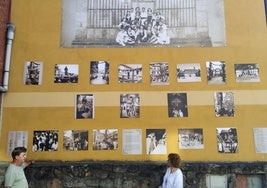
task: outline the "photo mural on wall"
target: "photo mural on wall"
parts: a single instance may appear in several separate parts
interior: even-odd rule
[[[252,63],[250,64],[235,64],[234,66],[235,70],[236,82],[260,82],[259,68],[258,64],[254,64]]]
[[[173,118],[180,117],[188,117],[188,113],[187,98],[187,94],[185,93],[169,93],[167,94],[168,106],[168,117],[175,117]]]
[[[54,83],[78,83],[78,77],[79,65],[77,64],[57,64],[55,65],[54,76]]]
[[[78,94],[77,96],[76,94],[75,109],[75,118],[78,119],[93,119],[94,117],[94,98],[93,94]]]
[[[196,128],[192,129],[178,129],[178,141],[179,149],[204,149],[203,133],[203,129],[199,128]]]
[[[165,154],[167,153],[166,134],[166,130],[164,129],[146,129],[146,154],[150,155],[157,154]]]
[[[121,94],[120,97],[120,118],[139,118],[140,116],[140,98],[139,94]]]
[[[91,47],[174,47],[197,46],[205,47],[226,46],[225,31],[224,4],[223,0],[155,0],[107,0],[103,1],[87,0],[81,0],[77,1],[69,0],[62,0],[62,22],[61,41],[60,46],[68,48]]]
[[[234,97],[234,96],[233,92],[215,92],[214,95],[215,113],[216,117],[234,117],[235,115]]]
[[[177,70],[177,82],[201,82],[201,71],[200,64],[198,63],[192,63],[190,64],[177,64],[176,68]]]

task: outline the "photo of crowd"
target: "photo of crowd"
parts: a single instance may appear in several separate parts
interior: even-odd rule
[[[57,151],[58,149],[58,131],[56,130],[49,130],[45,131],[34,131],[33,135],[33,151]]]
[[[165,22],[165,18],[159,10],[153,10],[150,8],[142,7],[142,9],[138,6],[127,11],[125,16],[121,20],[118,26],[119,30],[116,37],[116,42],[122,46],[143,44],[156,44],[165,45],[170,44],[170,38],[167,32],[167,26]]]
[[[73,151],[88,150],[88,131],[86,130],[67,130],[65,131],[64,132],[63,145],[63,149],[69,151]]]
[[[236,82],[260,82],[259,69],[259,68],[258,64],[235,64],[234,67],[235,68]]]
[[[139,118],[140,116],[140,98],[139,94],[121,94],[120,97],[120,117],[123,118]]]
[[[114,150],[118,149],[118,129],[100,129],[96,130],[93,130],[93,150]]]
[[[178,129],[178,136],[179,148],[182,149],[204,149],[203,134],[203,129]]]
[[[151,85],[169,85],[169,67],[168,63],[164,62],[155,62],[151,63],[150,64],[150,81]]]

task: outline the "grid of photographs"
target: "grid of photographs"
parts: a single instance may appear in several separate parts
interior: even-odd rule
[[[137,155],[142,154],[142,129],[122,129],[122,143],[119,145],[118,133],[118,129],[93,129],[92,132],[93,141],[91,146],[92,150],[117,150],[121,145],[122,154],[127,155]],[[165,155],[167,152],[167,137],[166,129],[146,129],[144,138],[146,146],[144,151],[148,155]],[[63,142],[62,147],[64,151],[89,151],[89,130],[65,130],[63,134]],[[204,136],[202,128],[180,128],[177,133],[177,144],[180,149],[204,149]],[[59,130],[38,130],[33,132],[33,140],[32,149],[37,152],[42,151],[58,151],[59,148],[58,143]],[[218,153],[238,153],[238,148],[237,129],[232,127],[225,128],[216,128],[217,142],[217,147]],[[214,92],[214,108],[216,117],[235,117],[235,113],[234,96],[233,92]],[[137,93],[124,93],[120,95],[120,118],[140,118],[140,95]],[[168,117],[172,118],[179,117],[188,117],[187,93],[167,93],[167,107]],[[109,85],[110,77],[110,64],[106,61],[91,61],[89,64],[89,83],[93,85]],[[93,94],[77,94],[75,97],[75,119],[94,119],[94,106],[95,100]],[[242,64],[234,64],[234,70],[236,82],[246,83],[260,82],[260,76],[259,65],[255,63],[244,63]],[[176,79],[178,83],[195,82],[201,82],[201,64],[197,63],[183,63],[176,65]],[[206,61],[206,75],[208,85],[219,85],[226,84],[226,63],[223,61]],[[118,83],[142,83],[143,69],[142,64],[119,64],[118,69]],[[75,64],[56,64],[54,72],[54,83],[78,83],[79,69],[79,65]],[[152,62],[149,66],[150,85],[169,85],[170,78],[169,71],[169,66],[167,62]],[[24,62],[24,70],[23,83],[26,85],[41,85],[43,73],[43,62],[31,61]],[[12,131],[9,135],[9,145],[7,153],[11,151],[13,146],[23,142],[23,145],[27,145],[28,135],[27,131]],[[266,128],[255,128],[254,132],[256,153],[267,153],[266,144],[262,144],[262,139],[266,139],[262,132],[266,133]]]

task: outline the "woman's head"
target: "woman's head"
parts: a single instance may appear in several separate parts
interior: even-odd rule
[[[181,159],[179,155],[175,153],[170,153],[168,156],[168,165],[172,167],[179,168],[180,166]]]

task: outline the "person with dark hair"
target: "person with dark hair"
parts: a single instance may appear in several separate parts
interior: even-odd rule
[[[163,178],[163,182],[161,187],[160,185],[160,188],[183,188],[183,174],[180,168],[181,159],[179,155],[175,153],[170,153],[168,156],[168,167],[166,172]]]
[[[34,162],[32,161],[26,162],[26,155],[27,149],[24,147],[15,147],[11,154],[13,160],[8,167],[5,174],[5,188],[29,188],[28,183],[24,172],[24,168],[25,168],[32,163]]]

